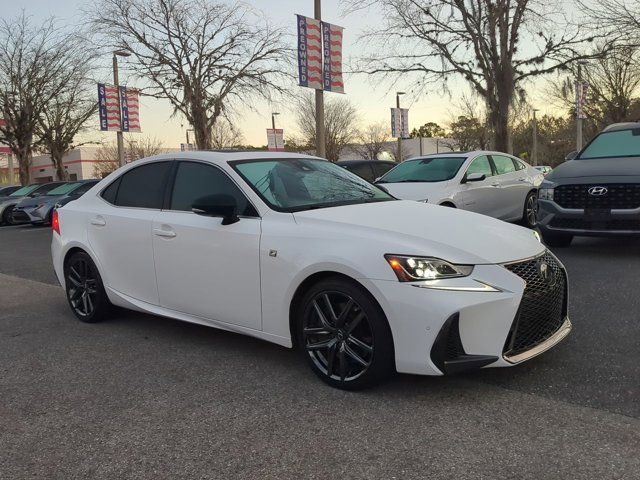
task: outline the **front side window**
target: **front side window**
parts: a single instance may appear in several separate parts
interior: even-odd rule
[[[493,176],[492,168],[488,156],[481,156],[474,159],[469,166],[466,173],[467,176],[471,174],[478,173],[483,174],[487,177]]]
[[[379,162],[372,164],[372,165],[374,172],[376,178],[382,176],[387,173],[390,169],[395,167],[396,165],[391,163],[385,162]]]
[[[497,175],[500,175],[515,172],[515,166],[513,161],[510,157],[499,155],[492,155],[492,157],[496,170]]]
[[[102,196],[108,202],[118,206],[127,207],[161,209],[163,204],[164,195],[164,191],[168,174],[171,167],[171,162],[166,161],[164,162],[155,162],[143,165],[132,169],[123,174],[103,191]]]
[[[392,196],[343,168],[327,161],[306,158],[275,160],[250,160],[230,162],[230,164],[256,193],[274,210],[289,212],[345,205],[395,200]]]
[[[180,162],[175,178],[169,210],[191,211],[196,201],[204,197],[220,194],[230,195],[235,198],[238,206],[238,214],[244,216],[257,216],[257,213],[246,197],[228,176],[218,168],[197,162]]]
[[[598,135],[584,150],[576,159],[582,160],[604,158],[629,157],[640,156],[640,129],[630,129],[628,130],[623,130],[604,132]]]
[[[79,187],[82,184],[78,183],[69,183],[60,186],[51,190],[48,194],[48,195],[53,196],[59,196],[67,194]]]
[[[457,173],[465,161],[467,157],[430,157],[426,158],[413,160],[408,160],[400,164],[391,170],[380,179],[378,183],[428,182],[440,182],[452,179]]]
[[[372,182],[374,179],[371,167],[366,163],[361,163],[359,164],[355,164],[347,166],[347,170],[348,170],[362,178],[370,182]]]

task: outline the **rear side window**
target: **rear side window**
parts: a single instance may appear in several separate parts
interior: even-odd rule
[[[198,199],[212,195],[221,194],[229,195],[235,198],[238,205],[238,214],[244,216],[257,216],[257,212],[233,181],[221,170],[212,166],[195,162],[180,162],[175,178],[170,205],[170,210],[191,211],[193,205]]]
[[[94,186],[95,186],[97,182],[88,182],[82,184],[71,193],[75,196],[80,196],[87,192],[89,190]]]
[[[491,165],[487,156],[482,156],[473,160],[467,170],[466,175],[477,173],[483,174],[487,177],[493,176]]]
[[[526,165],[522,162],[518,160],[514,159],[513,160],[516,170],[522,170],[526,169]]]
[[[359,164],[355,164],[349,165],[345,168],[353,173],[366,180],[370,182],[374,181],[374,176],[371,168],[369,164],[365,163],[361,163]]]
[[[118,206],[127,207],[161,209],[163,205],[164,193],[167,177],[171,167],[171,162],[167,161],[165,162],[156,162],[140,166],[125,173],[103,191],[102,196],[108,202]]]
[[[396,165],[395,164],[383,162],[378,162],[380,163],[376,163],[372,164],[373,169],[375,178],[376,178],[380,177],[386,173],[392,168]]]
[[[513,160],[509,157],[498,155],[491,155],[498,175],[506,174],[515,172],[515,166]]]

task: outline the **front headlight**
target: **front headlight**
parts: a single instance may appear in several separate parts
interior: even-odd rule
[[[540,188],[539,191],[538,197],[540,200],[544,200],[553,201],[554,199],[554,189],[552,188]]]
[[[437,258],[427,257],[416,257],[410,256],[386,254],[385,258],[401,282],[407,282],[425,280],[435,280],[462,277],[469,276],[473,270],[473,265],[456,265]]]
[[[541,243],[542,243],[542,240],[540,234],[535,230],[533,230],[533,234],[536,239]]]

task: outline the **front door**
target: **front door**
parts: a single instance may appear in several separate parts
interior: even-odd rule
[[[473,173],[477,173],[484,174],[486,178],[481,181],[465,182],[461,187],[462,191],[463,209],[495,217],[497,212],[497,199],[499,195],[498,191],[499,187],[495,179],[491,164],[488,156],[484,155],[476,158],[472,161],[467,170],[465,177]]]
[[[255,209],[236,185],[224,171],[208,163],[180,161],[177,168],[169,208],[158,215],[153,223],[153,246],[160,303],[163,307],[203,318],[261,330],[261,301],[259,256],[261,221]],[[221,225],[222,218],[198,215],[190,210],[197,199],[216,194],[225,194],[234,196],[238,202],[240,221],[229,225]]]

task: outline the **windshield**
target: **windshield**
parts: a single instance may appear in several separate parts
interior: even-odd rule
[[[630,129],[628,130],[623,130],[604,132],[597,136],[584,150],[577,159],[583,160],[603,158],[630,157],[640,156],[640,129]]]
[[[424,182],[439,182],[449,180],[455,176],[466,159],[466,157],[433,157],[414,160],[409,160],[402,163],[391,170],[376,183]]]
[[[299,159],[251,160],[229,162],[232,166],[262,199],[275,210],[290,212],[343,205],[395,200],[393,197],[343,168],[324,160],[299,158]]]
[[[49,191],[47,195],[54,196],[58,196],[67,194],[79,187],[82,183],[70,183],[68,184],[64,184],[55,188],[50,191]]]
[[[19,189],[14,192],[10,195],[15,197],[24,196],[28,195],[36,189],[40,185],[29,185],[31,186],[26,186]]]

